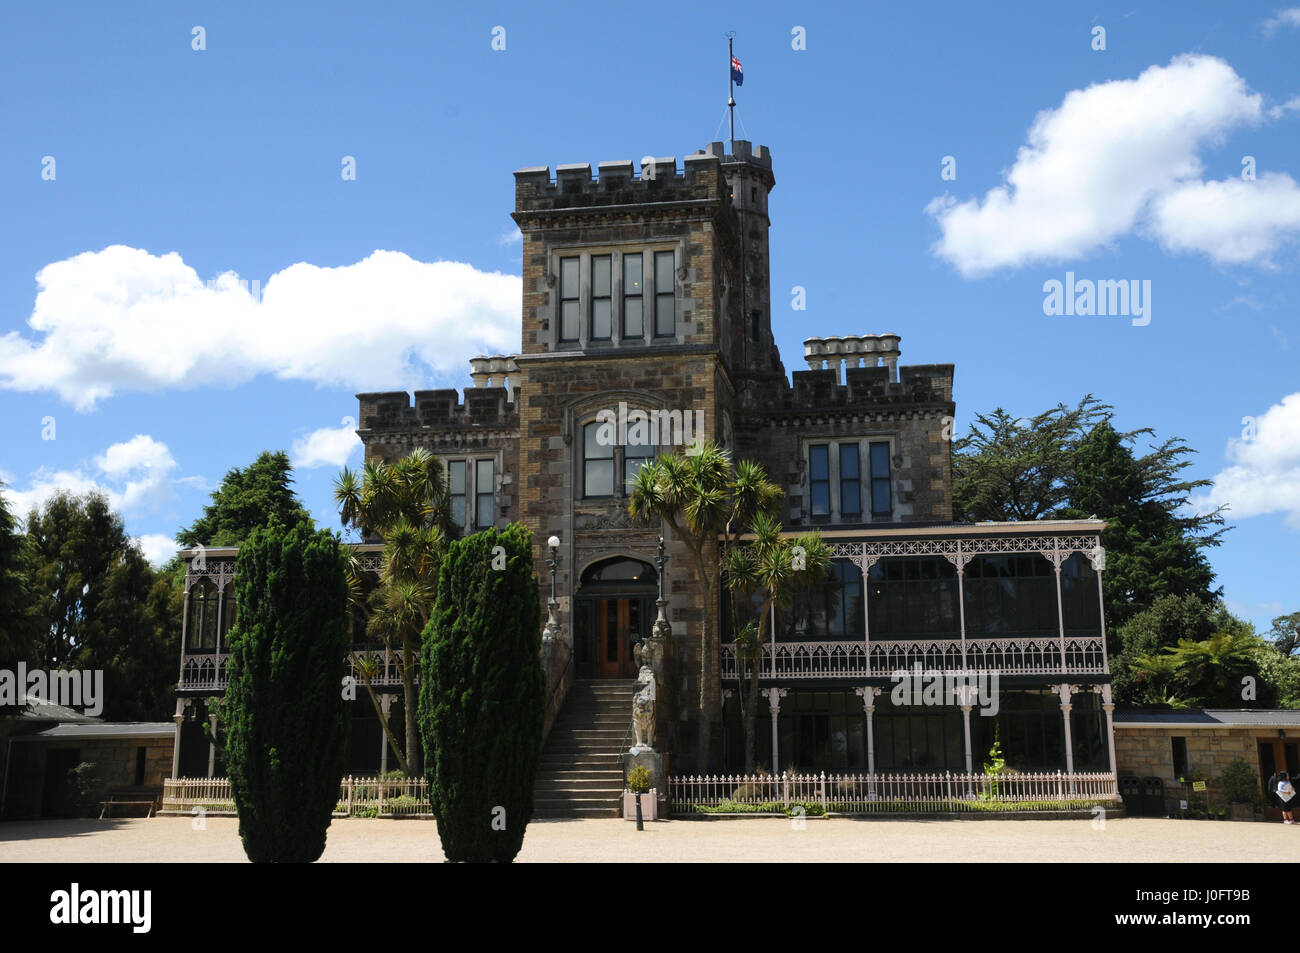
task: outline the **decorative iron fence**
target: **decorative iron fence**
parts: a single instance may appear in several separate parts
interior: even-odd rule
[[[1066,637],[1063,654],[1059,636],[1029,638],[955,639],[820,641],[776,642],[774,659],[771,644],[764,646],[760,674],[764,678],[846,678],[870,676],[885,677],[901,672],[910,673],[918,666],[925,672],[996,672],[1006,675],[1105,674],[1108,670],[1102,637]],[[720,672],[722,679],[735,680],[740,676],[733,644],[720,646]]]
[[[349,776],[341,780],[339,799],[334,816],[374,817],[433,817],[429,803],[427,779],[362,777],[358,778]],[[161,814],[192,814],[198,809],[207,814],[235,814],[235,807],[228,779],[165,779]]]
[[[1115,775],[1108,773],[897,774],[839,775],[808,774],[669,777],[670,810],[676,814],[711,813],[783,813],[796,806],[820,808],[820,813],[853,814],[962,814],[1005,811],[1081,810],[1096,806],[1117,806],[1119,798]]]

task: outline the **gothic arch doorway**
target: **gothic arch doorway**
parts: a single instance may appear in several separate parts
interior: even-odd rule
[[[632,648],[650,634],[657,591],[657,573],[651,564],[629,557],[617,556],[591,564],[582,574],[575,597],[576,675],[582,678],[623,678],[636,676],[637,668]]]

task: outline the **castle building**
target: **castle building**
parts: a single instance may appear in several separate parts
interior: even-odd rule
[[[548,656],[554,692],[569,696],[549,740],[560,762],[621,751],[637,643],[651,638],[660,584],[671,630],[658,671],[657,746],[685,771],[697,763],[694,729],[702,689],[724,715],[702,760],[713,771],[737,771],[742,747],[736,691],[741,675],[719,593],[706,605],[686,547],[666,525],[638,525],[627,516],[628,480],[642,463],[700,440],[715,441],[739,459],[757,460],[786,494],[785,531],[819,530],[836,556],[827,582],[777,618],[759,677],[765,700],[757,758],[765,767],[861,772],[978,771],[994,741],[1021,770],[1114,772],[1109,676],[1101,601],[1101,522],[1093,520],[971,525],[953,521],[951,439],[955,412],[952,364],[903,365],[899,334],[879,333],[810,338],[804,342],[806,369],[787,374],[772,334],[768,206],[775,183],[769,149],[736,139],[676,160],[624,161],[523,168],[515,173],[515,220],[522,234],[522,331],[519,353],[473,358],[470,389],[360,394],[359,432],[368,460],[394,460],[420,446],[444,461],[456,518],[466,533],[519,521],[532,531],[544,618],[555,563],[557,646]],[[224,685],[223,610],[234,554],[207,550],[207,571],[191,575],[179,694],[192,708]],[[921,703],[921,680],[938,676],[987,677],[997,674],[997,712],[971,698]],[[576,778],[554,777],[538,804],[579,813],[616,794]],[[700,686],[700,625],[708,614],[722,629],[710,684]],[[900,703],[900,672],[917,679],[918,699]],[[668,564],[661,581],[655,558],[663,536]]]

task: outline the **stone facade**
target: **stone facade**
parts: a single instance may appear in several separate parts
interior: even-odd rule
[[[719,142],[683,159],[649,159],[638,172],[631,161],[564,165],[516,171],[515,220],[522,233],[521,352],[473,360],[475,385],[460,399],[455,390],[387,393],[360,394],[360,429],[367,459],[393,459],[420,445],[449,460],[458,453],[488,454],[496,461],[495,524],[521,520],[533,533],[543,615],[549,592],[548,537],[561,540],[556,581],[560,620],[571,638],[584,571],[616,556],[652,563],[660,535],[667,539],[669,567],[666,591],[673,636],[665,649],[659,735],[667,748],[680,753],[693,734],[678,730],[695,713],[700,693],[699,627],[706,613],[718,618],[718,593],[709,606],[693,580],[689,551],[664,527],[632,525],[620,472],[607,496],[584,493],[584,426],[621,407],[691,416],[698,424],[690,437],[715,441],[741,458],[758,460],[789,496],[786,528],[847,523],[935,522],[951,519],[952,364],[898,367],[898,335],[812,339],[820,362],[788,378],[771,330],[769,196],[775,185],[770,151],[738,139],[729,154]],[[837,512],[813,517],[808,502],[810,443],[851,440],[888,443],[891,505],[886,512],[848,519]],[[716,702],[721,688],[716,677],[703,689]],[[672,443],[661,438],[657,452],[669,452]]]

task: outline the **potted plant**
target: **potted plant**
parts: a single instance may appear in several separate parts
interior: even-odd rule
[[[651,786],[652,780],[650,771],[644,765],[636,765],[628,772],[626,788],[623,800],[623,814],[625,819],[632,820],[638,819],[638,803],[640,804],[641,816],[644,820],[657,820],[657,794]],[[642,797],[647,794],[651,796]]]

